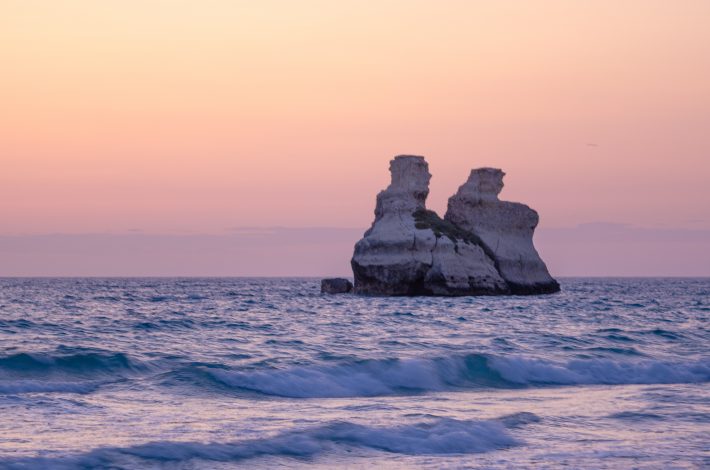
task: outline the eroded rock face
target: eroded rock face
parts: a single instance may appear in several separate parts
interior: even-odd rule
[[[356,245],[351,263],[355,277],[354,293],[375,295],[480,295],[552,293],[559,291],[559,285],[550,275],[534,247],[531,237],[538,222],[538,213],[523,204],[500,201],[498,195],[503,187],[503,173],[500,169],[485,168],[473,170],[468,180],[449,201],[448,210],[444,219],[425,207],[431,177],[424,157],[401,155],[390,161],[391,184],[378,194],[373,225]]]
[[[498,195],[503,187],[504,172],[499,169],[483,168],[472,170],[468,179],[449,200],[445,220],[473,235],[489,257],[493,259],[497,270],[514,294],[533,294],[557,292],[560,288],[558,283],[550,275],[545,264],[540,257],[533,244],[533,233],[539,221],[537,212],[523,204],[498,200]]]
[[[354,293],[380,295],[464,295],[503,294],[509,292],[508,285],[498,273],[492,259],[487,256],[483,249],[464,233],[426,209],[425,202],[428,195],[430,175],[426,161],[421,156],[398,156],[390,162],[391,184],[378,194],[373,225],[356,245],[351,263],[355,277]]]

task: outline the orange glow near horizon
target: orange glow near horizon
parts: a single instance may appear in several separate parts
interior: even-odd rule
[[[433,176],[429,206],[440,211],[474,166],[498,166],[508,173],[502,198],[524,202],[539,210],[544,226],[560,227],[593,221],[710,229],[710,16],[710,1],[623,0],[510,2],[506,1],[265,1],[69,0],[65,1],[5,0],[0,7],[0,234],[110,232],[219,233],[236,226],[310,226],[365,227],[371,222],[376,192],[388,185],[388,159],[403,152],[427,156]]]

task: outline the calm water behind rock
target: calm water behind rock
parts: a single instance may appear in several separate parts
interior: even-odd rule
[[[0,468],[212,468],[288,466],[426,468],[494,467],[653,468],[710,466],[710,279],[563,279],[561,294],[537,297],[383,298],[320,295],[318,279],[1,279],[0,294]]]

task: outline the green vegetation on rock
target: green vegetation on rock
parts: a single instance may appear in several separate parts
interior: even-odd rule
[[[452,223],[440,218],[434,211],[421,209],[414,212],[413,216],[415,220],[415,228],[424,230],[431,229],[437,238],[445,236],[455,242],[461,241],[468,244],[476,245],[482,249],[486,255],[492,259],[497,267],[496,256],[492,251],[478,236],[459,227]],[[456,251],[459,248],[455,247]]]
[[[472,243],[478,245],[480,241],[476,236],[469,232],[464,230],[449,222],[440,218],[435,212],[430,210],[421,209],[414,212],[415,226],[418,229],[431,229],[437,238],[445,235],[453,241],[460,240],[467,243]]]

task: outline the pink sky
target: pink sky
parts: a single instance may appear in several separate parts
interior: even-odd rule
[[[591,222],[623,223],[641,227],[710,230],[710,2],[704,0],[492,1],[292,1],[72,0],[61,1],[5,0],[0,5],[0,235],[70,233],[222,234],[237,226],[329,227],[360,228],[371,223],[375,194],[388,183],[387,161],[398,153],[426,155],[433,175],[429,206],[439,212],[473,166],[498,166],[508,173],[503,198],[527,203],[541,213],[541,228],[563,228]]]

